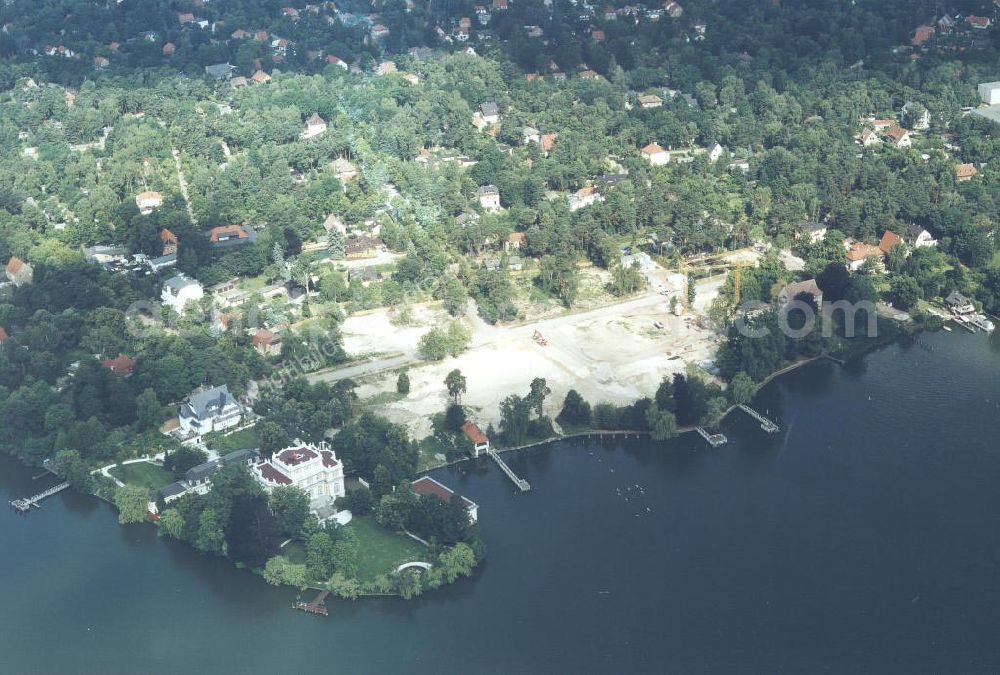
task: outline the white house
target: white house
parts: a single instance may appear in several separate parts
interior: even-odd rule
[[[181,431],[188,435],[201,435],[209,432],[224,430],[238,425],[243,418],[244,410],[242,406],[229,391],[226,385],[193,392],[179,410],[179,420]]]
[[[417,496],[422,498],[430,496],[434,496],[444,502],[450,502],[455,493],[441,483],[428,476],[423,476],[411,483],[411,489]],[[478,505],[463,496],[459,496],[466,509],[471,523],[476,523],[478,520]]]
[[[809,238],[810,243],[814,244],[824,240],[827,234],[828,230],[827,226],[821,222],[811,221],[804,225],[802,234],[807,235]]]
[[[638,99],[640,106],[644,109],[658,108],[662,106],[663,102],[662,98],[654,94],[640,95]]]
[[[477,189],[477,194],[480,204],[485,210],[494,212],[500,210],[500,197],[498,189],[492,185],[485,185]]]
[[[498,107],[496,103],[491,101],[488,101],[481,104],[479,111],[484,122],[488,124],[499,124],[500,118]]]
[[[147,214],[151,213],[153,209],[161,206],[163,202],[163,197],[161,193],[154,191],[146,191],[139,193],[136,197],[136,204],[142,214]]]
[[[945,304],[956,314],[963,315],[975,312],[975,307],[972,302],[957,290],[953,290],[945,299]]]
[[[670,154],[656,143],[651,143],[640,150],[642,155],[652,166],[660,166],[668,164],[670,159]]]
[[[978,85],[978,93],[983,102],[990,105],[1000,104],[1000,81],[996,81],[994,82],[982,83]]]
[[[898,126],[894,125],[887,130],[885,134],[889,142],[896,147],[903,148],[908,148],[912,146],[912,142],[909,131],[905,130]]]
[[[592,205],[597,202],[604,201],[604,197],[598,192],[596,188],[592,186],[581,188],[581,189],[569,197],[569,207],[570,211],[575,211],[581,208]]]
[[[931,113],[924,107],[922,113],[910,122],[910,126],[916,130],[925,130],[929,128],[931,123]],[[907,119],[916,103],[908,101],[901,108],[901,119]]]
[[[907,243],[911,248],[932,247],[937,246],[938,242],[929,231],[915,224],[911,224],[908,229]]]
[[[188,302],[199,300],[204,297],[204,290],[202,285],[197,281],[182,274],[178,274],[165,282],[162,290],[161,297],[163,304],[175,310],[178,314],[182,313]]]
[[[10,258],[5,268],[5,275],[7,279],[17,287],[20,287],[31,284],[33,280],[33,267],[15,256]]]
[[[302,135],[303,138],[311,138],[319,135],[327,131],[327,123],[315,112],[306,122],[306,128]]]
[[[862,146],[867,148],[881,144],[881,139],[875,130],[867,127],[861,134],[859,140]]]
[[[719,143],[716,143],[708,149],[708,158],[711,163],[715,163],[723,156],[724,150]]]
[[[274,454],[271,459],[253,467],[253,473],[258,482],[266,491],[271,492],[274,488],[284,486],[294,486],[304,491],[310,497],[310,509],[321,520],[325,520],[335,513],[334,501],[346,494],[343,465],[325,442],[317,444],[309,444],[298,441],[294,445]]]

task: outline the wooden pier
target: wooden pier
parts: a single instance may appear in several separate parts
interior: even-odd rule
[[[762,430],[768,433],[776,433],[780,430],[779,426],[752,408],[744,404],[739,404],[737,407],[758,421]]]
[[[60,492],[70,487],[69,482],[65,482],[52,487],[45,491],[28,498],[19,499],[10,501],[10,505],[19,512],[24,513],[30,511],[31,507],[40,508],[40,502],[44,499]]]
[[[293,604],[293,608],[312,614],[323,616],[328,616],[328,611],[325,605],[326,599],[331,591],[323,590],[310,602],[299,601]]]
[[[821,354],[821,357],[839,365],[846,365],[846,360],[833,356],[825,352]]]
[[[525,480],[516,475],[493,448],[491,448],[486,451],[494,460],[513,483],[523,492],[529,491],[531,488],[530,484]]]
[[[719,447],[727,443],[728,440],[726,436],[720,433],[715,434],[711,434],[702,427],[700,426],[694,428],[712,447]]]

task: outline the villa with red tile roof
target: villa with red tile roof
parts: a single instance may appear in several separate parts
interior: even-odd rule
[[[846,255],[849,261],[848,267],[852,271],[856,271],[860,269],[868,258],[877,258],[880,260],[884,255],[883,251],[878,247],[862,242],[855,242],[847,251]]]
[[[969,182],[978,172],[977,168],[971,163],[957,165],[954,170],[954,171],[957,182]]]
[[[162,243],[162,255],[165,256],[177,253],[178,239],[169,229],[163,228],[160,233],[160,239]]]
[[[266,357],[280,353],[282,340],[280,335],[261,327],[253,336],[251,342],[252,347],[262,356]]]
[[[215,227],[208,231],[207,235],[212,246],[219,247],[238,245],[253,242],[256,238],[256,233],[252,230],[236,224]]]
[[[431,477],[427,476],[423,476],[411,482],[411,490],[419,497],[424,497],[433,496],[445,502],[450,502],[452,498],[456,493]],[[478,520],[478,505],[470,500],[463,496],[459,496],[468,513],[470,521],[475,524]]]
[[[935,27],[928,25],[918,26],[910,43],[914,46],[921,46],[935,34]]]
[[[659,166],[667,164],[670,158],[670,154],[655,142],[649,144],[641,149],[641,154],[652,166]]]
[[[131,376],[135,363],[134,359],[123,354],[119,354],[115,359],[106,359],[102,361],[102,366],[107,369],[112,373],[121,377],[127,377]]]
[[[275,453],[270,460],[262,462],[251,468],[253,474],[259,484],[269,493],[276,487],[293,486],[302,489],[310,497],[310,510],[322,520],[327,519],[335,513],[334,501],[346,494],[345,487],[343,465],[324,441],[317,444],[308,444],[298,441],[293,445]]]
[[[520,250],[525,241],[525,234],[522,232],[515,232],[508,236],[504,246],[505,251]]]
[[[6,278],[17,287],[31,284],[33,280],[33,268],[29,265],[14,255],[8,262],[5,268]]]
[[[902,238],[898,235],[890,230],[886,230],[879,244],[879,248],[883,253],[888,254],[892,248],[898,244],[902,244],[903,242]]]

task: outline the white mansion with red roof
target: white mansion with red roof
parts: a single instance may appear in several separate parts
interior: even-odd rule
[[[332,513],[333,502],[346,494],[345,487],[343,465],[324,441],[317,445],[298,442],[294,445],[274,454],[271,459],[258,464],[252,468],[255,479],[269,492],[279,486],[293,486],[302,489],[310,498],[312,511],[318,515],[325,513]]]

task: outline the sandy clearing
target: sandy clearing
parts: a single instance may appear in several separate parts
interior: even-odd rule
[[[463,402],[482,426],[499,423],[499,400],[512,393],[525,394],[533,377],[544,377],[552,392],[545,405],[546,413],[555,417],[569,388],[575,389],[589,401],[625,404],[654,393],[662,378],[685,369],[687,362],[698,363],[714,355],[716,336],[668,313],[665,297],[648,293],[618,305],[514,327],[487,327],[471,319],[475,336],[473,348],[459,356],[435,363],[424,363],[408,368],[412,391],[405,399],[380,406],[379,411],[395,422],[405,424],[418,439],[431,434],[430,416],[445,409],[449,402],[443,381],[450,370],[459,368],[469,381]],[[392,372],[363,378],[358,394],[363,398],[395,390],[396,376]],[[707,306],[721,284],[714,280],[700,283],[696,306]],[[536,327],[549,343],[542,347],[531,338]],[[656,320],[664,325],[663,330],[653,327]],[[682,357],[670,360],[670,354]]]

